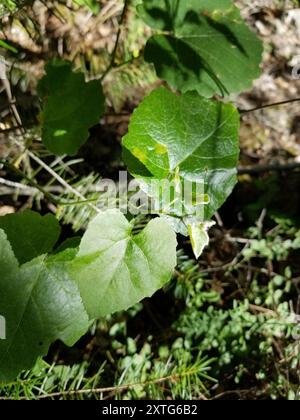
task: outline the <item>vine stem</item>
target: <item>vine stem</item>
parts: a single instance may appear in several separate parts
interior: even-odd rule
[[[119,23],[119,27],[116,39],[110,62],[107,68],[104,72],[100,79],[101,83],[103,81],[108,74],[115,66],[116,55],[118,48],[123,24],[126,16],[129,3],[130,0],[124,0],[124,5],[123,9]]]
[[[289,104],[289,103],[300,102],[300,96],[299,98],[295,98],[288,100],[286,100],[269,104],[264,105],[255,107],[255,108],[243,110],[239,110],[240,113],[243,114],[250,113],[259,110],[277,106]]]

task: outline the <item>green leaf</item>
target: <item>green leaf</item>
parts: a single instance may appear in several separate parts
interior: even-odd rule
[[[179,0],[142,0],[142,4],[138,5],[137,8],[139,14],[150,27],[164,31],[171,31],[180,26],[184,21],[187,13],[197,10],[203,10],[207,12],[214,12],[215,14],[219,12],[225,12],[233,6],[232,0],[185,0],[183,1]]]
[[[109,210],[96,217],[91,223],[82,240],[79,252],[70,269],[70,275],[77,282],[84,304],[91,319],[127,309],[144,298],[150,296],[169,281],[176,264],[176,237],[174,232],[168,224],[159,218],[152,220],[141,233],[134,235],[132,231],[133,227],[119,210]]]
[[[209,245],[209,240],[208,229],[216,223],[213,222],[204,222],[206,223],[195,224],[197,223],[192,223],[188,225],[188,230],[194,254],[197,260],[200,256],[201,256],[205,247]]]
[[[53,153],[59,155],[66,154],[71,155],[75,155],[79,149],[87,140],[89,136],[89,129],[98,123],[104,111],[104,104],[105,100],[100,82],[95,80],[86,83],[83,73],[73,73],[71,63],[58,60],[54,60],[47,64],[45,77],[40,81],[38,89],[39,94],[43,100],[43,106],[42,119],[43,123],[42,134],[42,139],[45,146]]]
[[[164,0],[144,0],[143,5],[139,6],[138,10],[141,16],[150,26],[164,31],[164,34],[154,35],[148,42],[145,49],[145,60],[154,64],[158,76],[175,88],[183,92],[194,90],[206,97],[210,97],[217,93],[223,96],[236,92],[241,92],[251,87],[252,81],[260,75],[259,65],[262,57],[262,43],[243,21],[238,8],[234,6],[233,1],[223,0]]]
[[[204,193],[210,202],[204,206],[204,220],[209,220],[231,193],[237,181],[236,172],[239,154],[239,113],[233,105],[206,99],[193,92],[178,96],[160,87],[151,93],[140,105],[135,111],[131,120],[128,133],[123,140],[123,147],[128,151],[124,156],[130,172],[141,182],[142,187],[146,189],[152,181],[165,179],[174,180],[174,184],[179,181],[196,182],[199,186],[204,181]],[[176,216],[187,216],[193,213],[193,209],[186,205],[185,212]],[[134,157],[126,159],[129,151]],[[150,175],[145,175],[148,171]],[[138,161],[138,165],[134,162]]]
[[[46,260],[46,256],[41,256],[20,268],[4,232],[0,229],[0,265],[1,269],[0,284],[0,315],[6,319],[6,340],[0,340],[0,382],[8,382],[12,380],[23,370],[31,368],[34,364],[38,357],[46,354],[51,343],[59,338],[68,345],[73,345],[87,330],[89,323],[78,289],[68,276],[64,260],[61,255],[59,260],[52,259]]]
[[[160,217],[168,223],[176,233],[180,234],[183,236],[188,236],[188,228],[184,220],[184,219],[176,217],[171,216],[166,214],[162,214]]]
[[[4,230],[12,247],[13,251],[19,262],[21,264],[25,263],[40,255],[50,252],[53,248],[59,238],[61,229],[58,221],[53,215],[49,214],[42,216],[38,213],[29,210],[15,214],[11,214],[1,217],[0,218],[0,229]]]

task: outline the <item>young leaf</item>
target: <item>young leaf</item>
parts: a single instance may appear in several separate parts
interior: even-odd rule
[[[202,98],[194,92],[178,96],[160,87],[151,93],[140,105],[135,111],[131,120],[128,133],[123,140],[123,147],[129,151],[134,157],[126,160],[130,172],[139,179],[145,188],[153,180],[169,179],[201,183],[204,182],[204,193],[208,198],[207,203],[204,207],[204,220],[209,220],[215,212],[225,201],[232,191],[236,183],[236,170],[239,154],[239,113],[233,105]],[[141,166],[147,169],[141,171]],[[181,216],[188,216],[188,214],[181,214]],[[124,157],[128,156],[128,152]],[[145,175],[148,171],[149,175]]]
[[[205,247],[209,245],[209,240],[208,229],[214,225],[216,223],[212,222],[207,222],[203,223],[197,224],[192,223],[188,225],[188,230],[194,254],[196,258],[197,259],[201,256]]]
[[[145,60],[154,63],[158,76],[167,81],[170,85],[183,92],[194,90],[206,97],[210,97],[217,93],[224,96],[234,92],[240,92],[251,87],[252,81],[258,77],[260,73],[259,65],[262,57],[262,43],[243,21],[238,8],[230,0],[170,0],[166,1],[156,0],[144,0],[138,9],[141,16],[150,26],[164,31],[164,35],[154,35],[148,42],[145,49]]]
[[[126,309],[143,299],[150,296],[169,281],[176,264],[176,236],[169,224],[159,218],[152,220],[141,233],[134,235],[132,231],[133,225],[129,223],[123,214],[117,210],[110,210],[97,216],[91,223],[81,242],[79,253],[70,268],[71,278],[75,280],[79,288],[84,304],[91,319],[92,319]]]
[[[72,72],[72,64],[66,61],[54,60],[47,64],[45,77],[40,82],[38,88],[39,94],[43,100],[43,107],[42,120],[43,124],[42,133],[42,139],[45,146],[53,153],[59,155],[66,154],[71,155],[75,155],[83,144],[87,141],[89,134],[89,129],[93,126],[98,123],[104,111],[104,102],[105,100],[100,82],[95,80],[85,83],[84,73],[76,73]]]
[[[38,213],[29,210],[15,214],[11,214],[1,217],[0,218],[0,229],[4,230],[12,247],[13,251],[19,262],[21,264],[28,262],[38,256],[49,252],[52,250],[58,239],[61,231],[59,223],[53,215],[49,214],[42,216]]]
[[[46,354],[51,343],[57,339],[61,339],[68,345],[73,345],[86,331],[89,325],[88,318],[82,303],[79,292],[75,284],[70,279],[67,274],[64,261],[61,255],[59,262],[54,259],[47,261],[45,256],[41,256],[20,268],[4,232],[0,229],[0,265],[1,269],[0,284],[0,311],[6,322],[6,340],[0,340],[0,382],[8,382],[14,379],[22,370],[31,368],[38,357]]]

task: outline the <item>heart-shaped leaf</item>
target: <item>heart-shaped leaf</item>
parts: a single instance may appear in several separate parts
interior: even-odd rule
[[[43,124],[42,133],[42,139],[45,146],[53,153],[59,155],[66,154],[71,155],[75,155],[83,144],[87,141],[89,134],[89,129],[98,123],[104,111],[104,97],[100,81],[91,81],[86,83],[83,73],[73,73],[71,63],[65,61],[55,60],[47,64],[45,77],[40,81],[38,89],[40,95],[43,100],[43,107],[42,120]]]
[[[149,184],[154,181],[167,179],[177,183],[190,182],[199,185],[204,184],[204,191],[199,200],[204,203],[204,209],[203,220],[209,220],[231,193],[237,181],[236,172],[239,154],[239,114],[234,106],[203,98],[197,94],[191,92],[178,96],[160,87],[151,93],[140,105],[135,111],[131,120],[128,133],[123,140],[123,145],[127,152],[124,157],[131,173],[140,180],[143,188],[150,189]],[[189,216],[188,211],[192,214],[192,206],[184,205],[182,214],[176,214],[180,216]]]
[[[242,19],[238,8],[230,0],[144,0],[138,9],[141,16],[151,26],[165,32],[161,35],[155,35],[148,41],[145,51],[145,60],[154,63],[158,76],[167,81],[170,85],[183,92],[195,90],[203,96],[210,97],[217,93],[223,96],[236,92],[240,92],[251,87],[252,81],[258,77],[260,73],[259,65],[262,57],[262,44],[255,34],[249,29]]]
[[[81,242],[79,253],[70,268],[70,276],[76,281],[89,316],[92,319],[126,309],[143,299],[150,296],[167,283],[170,279],[176,264],[176,235],[168,223],[159,218],[150,221],[144,230],[135,236],[132,231],[134,225],[129,223],[123,214],[117,210],[109,210],[96,217],[91,223]]]
[[[8,382],[14,379],[22,370],[31,368],[38,357],[46,354],[51,343],[59,338],[68,345],[73,345],[87,330],[89,323],[77,286],[68,277],[64,261],[61,254],[59,260],[47,260],[45,256],[41,256],[20,268],[4,232],[0,228],[0,265],[1,269],[0,282],[0,315],[5,321],[5,339],[0,339],[0,382]]]

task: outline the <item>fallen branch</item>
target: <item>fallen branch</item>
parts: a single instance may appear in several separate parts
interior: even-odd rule
[[[253,112],[259,110],[273,107],[278,106],[284,105],[297,102],[300,102],[300,98],[295,98],[287,100],[286,100],[269,104],[258,106],[251,109],[245,110],[241,110],[240,108],[239,112],[242,114]]]
[[[238,172],[240,175],[247,174],[258,174],[268,172],[278,172],[290,170],[300,169],[300,162],[299,162],[294,161],[282,164],[275,162],[277,163],[265,164],[260,164],[252,166],[242,166],[238,168]]]

